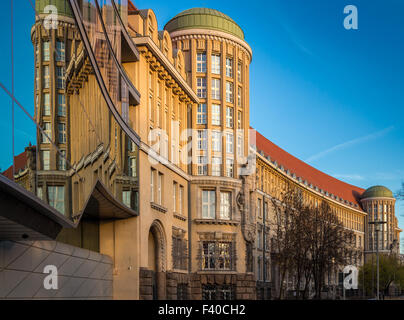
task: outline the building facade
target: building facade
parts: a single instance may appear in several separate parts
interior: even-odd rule
[[[57,237],[57,241],[96,252],[111,257],[113,266],[113,299],[268,299],[279,290],[279,270],[271,243],[272,234],[270,224],[274,211],[271,200],[280,198],[287,185],[293,185],[303,192],[306,203],[316,205],[324,201],[328,203],[345,227],[353,232],[355,253],[350,259],[352,264],[360,266],[375,249],[375,231],[368,226],[376,214],[387,221],[379,238],[380,250],[387,252],[398,252],[400,231],[394,211],[395,199],[386,187],[373,187],[367,190],[347,184],[311,167],[275,145],[250,127],[249,82],[249,68],[252,61],[252,51],[239,25],[228,16],[213,9],[197,8],[184,11],[173,18],[160,31],[154,11],[150,9],[140,10],[130,1],[36,1],[37,20],[30,33],[35,50],[35,119],[39,126],[36,147],[31,147],[23,154],[15,177],[9,169],[2,174],[19,183],[71,220],[76,227],[63,229]],[[49,5],[55,5],[58,10],[57,28],[47,28],[45,23]],[[329,286],[337,283],[337,270],[328,279]],[[292,275],[287,280],[290,289],[294,280]]]

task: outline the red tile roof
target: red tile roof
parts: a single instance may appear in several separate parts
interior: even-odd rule
[[[21,170],[24,170],[26,166],[28,158],[27,157],[27,151],[25,151],[20,154],[14,157],[15,169],[15,173],[18,173],[20,169]],[[2,174],[8,178],[8,179],[13,180],[13,167],[11,166],[6,170],[2,173]]]
[[[277,161],[278,166],[282,165],[286,171],[289,170],[293,174],[302,179],[302,181],[306,180],[310,186],[310,184],[331,194],[358,205],[357,209],[361,210],[360,197],[365,190],[361,188],[348,184],[337,179],[318,170],[293,156],[276,145],[257,132],[256,135],[257,152],[262,151],[267,156],[269,155],[272,162]]]

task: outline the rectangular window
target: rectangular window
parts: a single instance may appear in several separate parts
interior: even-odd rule
[[[222,148],[222,133],[219,131],[212,131],[212,150],[215,152],[221,152]]]
[[[42,151],[41,152],[42,166],[42,170],[46,171],[49,170],[50,170],[50,151],[48,150],[44,150]]]
[[[162,205],[162,196],[163,180],[163,176],[160,172],[158,175],[158,181],[157,198],[157,203],[160,205]]]
[[[206,54],[205,52],[201,53],[197,53],[197,72],[204,73],[206,73]]]
[[[241,82],[242,82],[242,64],[240,61],[238,64],[237,74],[238,72],[238,81]]]
[[[179,191],[179,213],[182,214],[184,213],[183,208],[183,203],[184,187],[182,186],[180,186]]]
[[[61,213],[63,214],[65,213],[64,198],[64,186],[48,186],[48,195],[49,205],[53,207]]]
[[[159,128],[160,126],[160,118],[161,110],[161,106],[160,102],[157,103],[156,116],[156,127]]]
[[[221,192],[220,195],[221,197],[220,202],[221,200],[220,207],[220,219],[227,220],[229,220],[231,217],[231,193],[229,192]]]
[[[153,168],[151,171],[151,200],[149,201],[154,202],[155,202],[155,174],[156,172]]]
[[[215,242],[203,242],[202,257],[203,257],[202,262],[202,270],[214,270],[216,265],[216,253]]]
[[[262,257],[258,257],[257,270],[258,276],[258,280],[262,280],[263,279],[262,272]]]
[[[66,124],[64,123],[59,123],[58,126],[58,139],[59,143],[64,144],[66,143]]]
[[[188,295],[188,285],[186,284],[177,284],[177,300],[189,300]]]
[[[229,82],[226,82],[226,102],[231,103],[233,103],[233,83]]]
[[[197,150],[207,150],[207,134],[206,130],[197,130]]]
[[[237,101],[239,107],[241,107],[242,103],[242,88],[240,87],[238,87],[238,101],[237,99],[238,103]]]
[[[130,156],[129,155],[128,160],[129,176],[132,177],[137,177],[137,160],[136,156]]]
[[[40,135],[42,136],[41,143],[50,143],[50,139],[52,139],[52,132],[51,123],[49,122],[44,122],[43,125],[43,130],[45,134]]]
[[[242,128],[242,112],[240,111],[238,111],[237,126],[237,127],[240,131]]]
[[[222,162],[221,157],[212,157],[212,176],[220,176],[221,174],[221,166]]]
[[[37,197],[41,199],[42,201],[43,199],[43,189],[42,187],[38,187],[37,190]]]
[[[46,62],[50,61],[50,47],[48,46],[51,44],[47,41],[45,42],[43,42],[43,61]]]
[[[173,182],[173,211],[174,213],[177,212],[177,183],[175,182]]]
[[[182,238],[177,236],[173,236],[172,239],[172,250],[173,268],[176,269],[183,270],[187,270],[187,244],[186,240]],[[182,298],[177,296],[177,300],[179,300]]]
[[[65,171],[66,169],[66,152],[65,150],[61,150],[59,155],[58,156],[58,169],[61,171]]]
[[[160,90],[161,82],[159,81],[157,81],[156,92],[157,99],[158,98],[160,98]]]
[[[229,128],[233,128],[233,119],[234,115],[233,108],[231,107],[226,107],[226,127]]]
[[[220,125],[221,119],[221,107],[220,105],[212,104],[212,125]]]
[[[233,154],[234,147],[233,143],[234,144],[233,134],[231,133],[226,133],[226,152],[229,154]]]
[[[66,117],[66,102],[65,95],[61,94],[59,94],[57,95],[58,103],[58,116]]]
[[[216,201],[216,196],[215,191],[211,190],[203,190],[202,193],[202,218],[205,219],[215,219]]]
[[[222,242],[204,241],[202,245],[202,270],[232,270],[232,242]]]
[[[56,61],[59,62],[64,62],[65,60],[65,43],[61,41],[57,41],[56,44]]]
[[[44,66],[43,69],[43,78],[44,80],[43,85],[45,89],[49,88],[50,86],[50,71],[49,66]]]
[[[197,171],[198,175],[207,175],[207,157],[203,155],[197,157],[198,161],[197,164]]]
[[[63,67],[56,67],[56,74],[57,88],[60,89],[64,89],[65,87],[65,68]]]
[[[206,112],[206,104],[199,104],[197,110],[197,124],[206,124],[207,115]]]
[[[257,204],[258,217],[262,217],[262,200],[260,199],[258,199]]]
[[[149,84],[149,88],[152,92],[153,90],[153,76],[152,72],[149,72],[149,76],[148,80]]]
[[[216,100],[220,100],[221,99],[220,90],[220,80],[218,79],[212,79],[212,99]]]
[[[220,55],[214,54],[211,56],[212,70],[211,72],[214,74],[220,74]]]
[[[43,115],[46,116],[50,116],[51,111],[50,108],[50,95],[49,93],[45,93],[43,97],[44,97],[43,108]]]
[[[233,177],[234,173],[234,163],[233,159],[226,159],[226,176],[229,177]]]
[[[226,58],[226,76],[229,77],[233,77],[233,60],[230,58]]]
[[[123,204],[130,208],[131,208],[131,191],[126,190],[122,192],[122,200]]]
[[[197,78],[197,96],[200,98],[206,98],[207,96],[207,82],[206,78]]]
[[[243,148],[244,150],[243,142],[243,138],[240,134],[237,138],[237,154],[239,157],[243,157],[244,155]]]
[[[39,90],[40,86],[40,79],[39,70],[37,67],[35,70],[36,76],[35,74],[36,80],[36,90]]]
[[[149,96],[148,107],[149,115],[149,119],[152,120],[153,118],[153,97],[151,93]]]
[[[262,230],[258,230],[257,233],[257,247],[258,249],[262,249],[263,248],[262,235]]]
[[[37,64],[39,60],[39,42],[36,42],[35,47],[35,60]]]

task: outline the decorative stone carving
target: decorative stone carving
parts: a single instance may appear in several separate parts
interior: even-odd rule
[[[252,201],[246,201],[246,196],[248,195],[250,199],[250,190],[252,190],[251,185],[254,185],[254,175],[249,176],[245,176],[241,175],[242,183],[242,187],[237,197],[237,204],[241,214],[241,223],[242,231],[245,241],[250,243],[254,243],[256,236],[256,225],[254,207],[250,208],[249,203]]]

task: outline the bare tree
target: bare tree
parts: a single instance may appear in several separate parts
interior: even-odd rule
[[[299,299],[302,286],[307,287],[311,277],[309,260],[308,258],[309,244],[306,240],[309,220],[308,217],[310,213],[307,206],[305,206],[302,193],[292,185],[288,184],[280,199],[272,199],[275,215],[271,220],[273,239],[273,250],[275,259],[279,269],[280,279],[280,283],[279,298],[282,298],[284,293],[284,281],[287,273],[295,278],[295,283],[296,299]]]
[[[317,206],[310,208],[311,216],[310,230],[311,236],[308,240],[310,243],[310,248],[309,252],[311,263],[312,274],[315,292],[315,297],[319,300],[324,284],[324,277],[327,272],[338,266],[342,266],[346,265],[355,253],[352,248],[353,238],[353,232],[345,228],[327,202],[323,201]]]
[[[322,201],[316,206],[305,203],[301,190],[289,184],[279,199],[272,199],[274,210],[274,215],[271,221],[272,226],[274,262],[278,265],[280,280],[279,298],[284,298],[284,281],[287,274],[293,275],[295,282],[296,299],[307,297],[309,285],[313,282],[317,299],[319,298],[324,285],[324,278],[327,273],[334,271],[336,267],[345,265],[347,261],[354,253],[352,246],[353,232],[346,229],[326,201]]]

